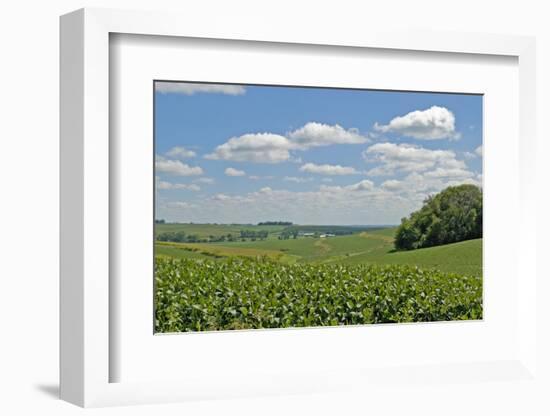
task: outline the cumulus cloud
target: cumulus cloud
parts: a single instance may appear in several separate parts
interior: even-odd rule
[[[289,151],[291,147],[289,140],[285,137],[280,135],[268,133],[257,133],[253,134],[247,134],[237,137],[232,137],[225,143],[216,147],[213,153],[205,155],[205,158],[215,160],[224,160],[240,162],[271,163],[278,163],[287,161],[291,158]]]
[[[304,126],[285,135],[267,132],[259,133],[249,133],[236,137],[232,137],[226,142],[216,147],[212,153],[205,155],[205,158],[213,160],[224,160],[240,162],[267,163],[295,162],[302,163],[301,158],[292,155],[290,151],[303,151],[315,147],[339,144],[357,144],[366,143],[370,140],[361,134],[355,129],[345,129],[338,125],[330,125],[314,122],[309,122]]]
[[[229,95],[243,95],[246,91],[245,87],[240,85],[217,84],[197,83],[175,82],[155,82],[155,92],[164,93],[173,93],[187,95],[193,95],[199,93],[215,93]]]
[[[455,115],[445,107],[433,106],[428,109],[420,111],[421,110],[414,111],[402,116],[395,117],[386,125],[375,123],[374,129],[380,132],[385,133],[390,132],[422,140],[451,139],[457,139],[461,136],[455,129]]]
[[[216,181],[212,178],[208,177],[202,177],[194,180],[194,182],[198,183],[209,184],[214,184],[215,182]]]
[[[188,202],[182,201],[171,201],[173,202],[169,202],[165,205],[169,208],[184,209],[194,208],[197,206]]]
[[[245,171],[236,169],[231,167],[229,167],[224,170],[225,175],[235,177],[241,176],[245,176],[246,175]]]
[[[477,186],[481,186],[481,177],[469,171],[464,170],[460,171],[447,171],[436,169],[437,170],[421,173],[413,172],[404,177],[402,180],[392,180],[384,182],[381,186],[391,191],[396,194],[402,195],[406,199],[420,200],[427,196],[438,192],[449,186],[454,186],[464,184],[472,184]]]
[[[285,181],[297,183],[303,183],[310,182],[314,179],[310,177],[294,177],[286,176],[282,179]]]
[[[219,193],[215,195],[210,199],[217,201],[226,201],[231,199],[232,197],[228,195],[221,193]]]
[[[176,146],[169,150],[166,154],[166,156],[171,157],[177,159],[184,159],[191,158],[196,156],[195,152],[191,150],[189,150],[182,146]]]
[[[371,180],[366,179],[354,184],[350,185],[345,188],[354,191],[358,191],[371,190],[374,188],[374,184]]]
[[[200,186],[193,184],[173,183],[165,181],[159,181],[161,180],[157,181],[157,189],[162,190],[170,190],[174,189],[181,190],[200,191]]]
[[[440,191],[448,186],[469,183],[481,186],[481,176],[462,178],[448,178],[437,175],[428,175],[430,170],[423,173],[412,172],[398,180],[393,178],[377,185],[368,178],[354,183],[335,186],[321,185],[317,190],[297,191],[264,187],[257,191],[240,194],[232,194],[220,193],[200,199],[192,200],[196,207],[187,209],[183,212],[161,208],[158,213],[162,217],[177,221],[243,223],[264,221],[266,217],[287,219],[296,223],[306,224],[310,223],[341,224],[397,224],[401,218],[420,208],[426,197]]]
[[[465,161],[457,160],[455,152],[448,150],[433,150],[409,144],[388,143],[378,143],[371,146],[363,152],[363,158],[369,163],[377,163],[379,165],[369,170],[367,174],[375,176],[391,175],[399,172],[423,172],[429,169],[435,168],[452,169],[466,169]]]
[[[312,147],[326,146],[336,144],[361,144],[370,141],[367,137],[361,135],[357,129],[352,128],[347,130],[337,124],[333,125],[329,125],[315,122],[310,122],[298,129],[288,133],[288,137],[294,146],[305,149]]]
[[[339,165],[335,165],[325,164],[319,165],[312,163],[306,163],[300,167],[299,171],[306,172],[315,174],[326,175],[351,175],[360,173],[354,168],[352,167],[347,167]]]
[[[357,224],[380,224],[397,223],[402,216],[412,208],[410,201],[377,188],[369,179],[355,183],[336,187],[322,186],[318,190],[294,191],[264,187],[256,191],[243,194],[232,194],[224,193],[210,196],[198,202],[198,207],[193,211],[182,213],[177,212],[164,215],[164,211],[159,212],[163,217],[183,221],[208,222],[215,218],[217,222],[233,223],[254,222],[263,221],[266,217],[287,219],[296,223]]]
[[[167,159],[161,156],[156,155],[155,166],[157,172],[164,173],[171,175],[180,176],[196,176],[201,175],[204,173],[202,168],[198,166],[192,167],[177,160]]]
[[[462,179],[469,178],[475,176],[474,173],[465,169],[457,168],[450,168],[448,169],[439,167],[434,170],[424,173],[424,177],[429,178],[435,178],[458,179]]]
[[[392,179],[391,180],[387,180],[380,184],[381,188],[391,191],[394,191],[402,189],[402,182],[398,180]]]
[[[375,189],[375,186],[373,182],[367,179],[366,179],[357,183],[349,185],[343,186],[331,186],[321,185],[320,190],[323,191],[339,192],[342,191],[371,191]]]
[[[482,157],[483,155],[483,146],[481,145],[475,149],[475,153],[479,156]]]

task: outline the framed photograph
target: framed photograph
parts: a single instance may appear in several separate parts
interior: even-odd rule
[[[309,87],[154,81],[155,213],[155,333],[284,328],[483,319],[482,286],[482,94],[455,94]]]
[[[499,383],[536,387],[536,316],[535,219],[530,213],[534,205],[534,39],[524,37],[442,33],[437,36],[367,30],[360,36],[345,31],[328,39],[321,29],[303,33],[297,28],[280,33],[274,25],[252,26],[246,36],[234,34],[229,26],[208,27],[198,21],[181,24],[178,15],[86,9],[61,17],[61,397],[82,407],[286,394],[374,390],[383,398],[389,387],[406,395],[411,383],[422,386],[439,383],[442,401],[454,393],[449,384],[460,380],[464,389],[487,389],[487,397],[498,392],[487,387]]]

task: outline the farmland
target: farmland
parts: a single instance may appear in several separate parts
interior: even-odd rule
[[[407,251],[394,251],[395,227],[351,227],[291,226],[297,237],[288,232],[289,227],[277,225],[157,224],[157,236],[167,232],[194,235],[193,240],[204,241],[195,243],[185,242],[157,241],[155,246],[156,260],[156,331],[171,332],[335,325],[473,319],[482,318],[482,238],[439,246]],[[240,238],[241,234],[254,237],[258,231],[267,231],[265,238],[257,239],[253,237]],[[220,237],[232,235],[231,241],[219,242]],[[341,235],[328,234],[328,229]]]
[[[478,319],[482,317],[482,291],[481,278],[444,273],[433,270],[424,271],[412,266],[398,265],[390,266],[323,264],[280,264],[267,259],[232,258],[225,262],[157,257],[156,262],[156,329],[160,332],[174,332],[316,326],[383,323],[414,322]]]
[[[350,227],[341,229],[353,233],[326,238],[301,237],[286,239],[278,239],[285,226],[259,226],[179,224],[163,224],[157,227],[157,232],[164,232],[167,228],[171,231],[183,231],[189,234],[196,233],[205,238],[209,235],[226,235],[232,233],[236,235],[245,227],[249,230],[260,228],[269,230],[268,236],[265,240],[205,243],[156,242],[156,255],[180,258],[199,258],[223,261],[235,256],[253,258],[265,256],[271,259],[285,264],[298,263],[309,263],[324,264],[339,263],[346,264],[413,265],[424,268],[433,268],[441,271],[469,275],[481,276],[482,256],[482,239],[478,239],[423,249],[395,252],[393,245],[393,237],[396,228],[391,227],[370,229],[363,227]]]

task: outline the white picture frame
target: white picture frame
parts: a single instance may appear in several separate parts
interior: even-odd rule
[[[535,208],[536,203],[534,186],[535,168],[535,42],[533,38],[501,35],[413,32],[401,33],[393,31],[365,30],[359,34],[351,31],[328,36],[321,28],[302,31],[297,28],[281,32],[277,25],[252,25],[236,34],[230,23],[214,25],[172,14],[91,9],[83,9],[61,17],[61,329],[60,350],[61,398],[84,407],[191,400],[201,398],[237,397],[271,394],[322,392],[373,386],[380,379],[385,384],[398,385],[411,374],[427,383],[433,382],[435,373],[441,375],[441,381],[457,379],[479,386],[488,376],[491,381],[506,380],[524,386],[526,381],[537,384],[536,339],[536,285],[537,275],[534,245],[536,229]],[[110,210],[110,173],[115,169],[109,156],[110,119],[109,36],[116,33],[152,36],[162,36],[309,45],[330,45],[337,48],[371,48],[389,50],[427,51],[444,54],[499,55],[517,58],[519,69],[519,188],[518,267],[523,271],[517,293],[517,348],[504,359],[457,364],[450,362],[437,365],[420,362],[413,368],[371,368],[367,371],[345,368],[329,370],[322,378],[315,372],[295,374],[287,372],[262,380],[255,379],[236,383],[221,373],[217,379],[196,377],[176,381],[112,382],[111,366],[119,358],[111,348],[110,313],[114,308],[109,277],[113,262],[109,250],[112,221]],[[441,393],[452,394],[450,387]]]

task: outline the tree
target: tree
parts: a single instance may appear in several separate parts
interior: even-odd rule
[[[413,224],[412,221],[406,218],[403,218],[400,227],[398,227],[395,238],[395,246],[397,249],[408,250],[412,249],[417,248],[417,243],[419,239],[420,234]]]
[[[482,237],[482,190],[474,185],[460,185],[448,187],[437,195],[426,198],[421,209],[412,213],[408,218],[403,218],[396,232],[394,245],[396,249],[406,250],[452,243]]]

